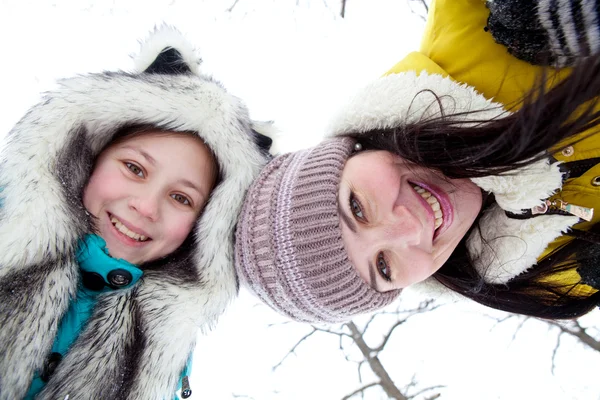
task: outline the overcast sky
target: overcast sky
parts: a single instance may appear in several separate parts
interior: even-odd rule
[[[0,115],[0,134],[5,134],[39,97],[39,92],[53,87],[53,80],[79,73],[131,68],[130,55],[139,49],[138,40],[163,21],[178,27],[199,48],[204,61],[202,69],[224,83],[229,90],[246,101],[254,119],[275,120],[284,133],[283,150],[291,150],[318,142],[329,115],[362,85],[386,71],[410,50],[417,49],[424,22],[407,8],[404,0],[348,0],[346,19],[338,18],[338,2],[327,0],[239,0],[231,13],[226,11],[235,1],[172,0],[168,1],[44,1],[2,0],[0,7],[0,29],[2,108]],[[416,399],[439,392],[443,400],[545,399],[550,400],[600,400],[600,354],[587,349],[565,336],[556,355],[556,369],[552,374],[551,361],[558,331],[539,321],[527,322],[513,339],[520,320],[512,320],[496,326],[495,320],[504,314],[467,304],[446,306],[414,318],[397,330],[381,360],[401,389],[415,375],[419,387],[445,385]],[[309,338],[274,373],[272,369],[311,327],[284,320],[243,291],[214,331],[199,340],[191,381],[194,399],[228,400],[236,398],[269,399],[340,399],[360,386],[356,364],[345,360],[345,353],[352,360],[359,359],[356,350],[341,352],[337,338],[323,334]],[[376,344],[390,320],[372,326],[368,339]],[[403,294],[401,305],[410,308],[419,300],[415,295]],[[366,391],[365,399],[385,399],[379,388]],[[596,311],[581,322],[598,326],[600,317]],[[371,383],[373,376],[363,369],[363,383]]]

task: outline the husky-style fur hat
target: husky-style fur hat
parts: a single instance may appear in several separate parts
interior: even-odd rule
[[[83,189],[91,173],[95,158],[121,128],[133,124],[149,125],[163,130],[194,132],[212,149],[219,166],[220,180],[191,234],[192,247],[154,264],[134,287],[102,294],[88,323],[37,399],[73,398],[167,399],[173,396],[181,370],[194,346],[198,333],[213,326],[238,289],[233,263],[234,228],[246,190],[267,161],[268,140],[255,131],[244,103],[227,92],[217,81],[199,72],[199,60],[192,46],[173,28],[163,27],[154,31],[143,44],[135,62],[136,72],[107,72],[84,75],[60,81],[58,89],[49,93],[22,118],[6,137],[0,159],[0,399],[16,399],[26,393],[34,373],[41,369],[55,339],[58,323],[77,292],[79,269],[75,257],[78,241],[90,231],[91,221],[82,204]]]

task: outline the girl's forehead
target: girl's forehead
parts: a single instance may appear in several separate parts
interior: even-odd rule
[[[150,131],[137,134],[135,134],[118,141],[107,148],[103,153],[111,153],[117,151],[125,151],[136,152],[152,165],[170,169],[188,166],[187,173],[193,175],[193,170],[201,170],[216,174],[217,166],[215,157],[210,149],[201,138],[192,134],[188,133],[157,131]]]

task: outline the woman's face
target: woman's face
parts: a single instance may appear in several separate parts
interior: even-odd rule
[[[357,269],[361,277],[375,289],[381,292],[402,288],[421,281],[435,273],[446,261],[472,225],[482,206],[481,190],[468,179],[449,179],[439,172],[414,165],[403,159],[386,151],[365,151],[350,158],[344,167],[338,196],[339,212],[343,239],[351,262]]]
[[[121,258],[135,264],[139,264],[166,256],[176,250],[186,239],[208,199],[216,181],[216,163],[210,151],[199,139],[177,133],[151,132],[130,138],[109,147],[100,154],[88,183],[84,191],[83,204],[90,213],[95,216],[97,233],[105,240],[110,255],[115,258]]]

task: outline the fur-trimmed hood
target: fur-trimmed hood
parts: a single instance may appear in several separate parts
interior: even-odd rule
[[[25,395],[34,372],[41,369],[54,340],[60,319],[77,290],[80,272],[74,257],[78,241],[91,227],[90,219],[82,205],[82,194],[96,157],[119,129],[129,124],[146,124],[165,130],[197,132],[214,153],[219,164],[220,180],[193,231],[192,248],[167,259],[145,273],[135,287],[102,295],[88,323],[38,398],[44,399],[71,398],[167,399],[173,396],[181,370],[194,346],[198,333],[213,326],[238,289],[233,263],[234,227],[246,190],[268,159],[263,137],[257,133],[244,104],[226,91],[218,82],[199,72],[199,60],[192,46],[175,30],[164,27],[154,31],[143,44],[136,60],[136,73],[108,72],[84,75],[60,81],[58,89],[49,93],[20,120],[7,136],[0,157],[0,349],[0,399],[15,399]]]
[[[504,211],[519,213],[524,209],[529,209],[539,205],[562,187],[562,176],[557,163],[551,164],[549,160],[542,160],[507,176],[494,176],[472,179],[479,187],[494,194],[497,203],[483,215],[479,223],[481,229],[472,231],[467,241],[467,246],[475,266],[488,283],[505,283],[530,268],[550,243],[578,221],[578,216],[545,215],[530,219],[510,219]],[[447,115],[461,112],[478,111],[477,119],[489,119],[508,114],[502,105],[485,98],[468,85],[458,83],[450,78],[436,74],[405,72],[381,77],[358,92],[333,120],[329,135],[358,134],[375,130],[395,127],[440,115],[440,108]],[[431,297],[446,295],[450,292],[432,277],[421,283],[410,287]]]

